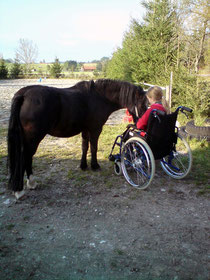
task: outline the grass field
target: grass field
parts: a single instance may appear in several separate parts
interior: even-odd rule
[[[27,76],[35,77],[39,78],[40,76],[42,78],[51,76],[50,75],[50,68],[52,65],[52,63],[34,63],[36,64],[31,64],[31,74],[30,74]],[[74,71],[74,72],[63,69],[61,73],[62,77],[63,78],[82,79],[89,79],[96,78],[94,72],[90,72]],[[11,66],[12,68],[12,63],[7,63],[7,67],[10,73]],[[64,64],[62,62],[61,64],[62,68]]]
[[[34,158],[34,164],[35,170],[39,173],[44,174],[48,168],[47,167],[53,162],[64,162],[60,166],[61,169],[65,169],[65,162],[68,161],[71,165],[64,173],[75,185],[79,184],[88,180],[89,176],[97,184],[104,184],[104,186],[109,187],[116,185],[119,181],[123,183],[124,178],[120,177],[114,176],[114,172],[108,159],[112,146],[117,135],[121,134],[125,130],[126,124],[111,126],[105,125],[99,140],[98,155],[98,159],[100,164],[102,163],[103,169],[99,172],[94,172],[90,169],[82,174],[79,168],[81,153],[81,136],[79,135],[69,138],[57,138],[49,136],[42,141]],[[191,147],[193,156],[193,166],[189,178],[198,190],[199,193],[202,194],[209,191],[209,178],[210,162],[206,159],[210,158],[210,151],[209,142],[204,140],[200,141],[193,139],[194,140],[187,140]],[[0,167],[1,173],[0,180],[6,181],[6,164],[7,150],[6,139],[7,129],[0,129]],[[90,161],[90,155],[88,155],[88,161]],[[54,176],[57,175],[55,170]],[[118,153],[117,149],[115,153]]]

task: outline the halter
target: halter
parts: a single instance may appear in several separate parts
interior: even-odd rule
[[[137,111],[137,106],[135,104],[135,112],[137,117],[139,118],[138,109]]]

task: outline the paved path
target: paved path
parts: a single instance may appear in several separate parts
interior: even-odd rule
[[[9,125],[8,124],[8,123],[10,112],[11,100],[14,95],[17,91],[23,87],[30,85],[43,85],[52,86],[60,88],[64,88],[73,86],[79,80],[65,79],[49,79],[40,81],[36,79],[23,79],[19,80],[15,79],[17,80],[0,80],[0,127]],[[125,110],[124,109],[113,113],[108,120],[106,124],[114,124],[122,122],[124,114],[125,114]]]

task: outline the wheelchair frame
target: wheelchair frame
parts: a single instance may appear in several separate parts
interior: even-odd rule
[[[111,152],[109,156],[109,160],[114,162],[114,170],[117,175],[123,174],[127,182],[132,186],[138,189],[144,189],[148,187],[151,183],[153,179],[155,172],[155,159],[152,151],[150,147],[146,141],[144,136],[141,136],[141,134],[145,134],[145,131],[137,130],[134,125],[128,125],[128,126],[124,133],[117,136],[112,147]],[[191,169],[192,163],[192,155],[191,150],[188,144],[185,139],[178,134],[178,129],[179,128],[175,127],[177,136],[177,142],[174,147],[168,155],[163,157],[160,161],[161,166],[165,173],[171,177],[175,179],[181,179],[187,176]],[[192,112],[192,110],[183,106],[181,106],[176,109],[177,114],[180,111],[186,115],[187,114],[183,111]],[[113,155],[113,151],[117,145],[119,148],[119,153]],[[153,113],[157,118],[159,117],[155,109]]]

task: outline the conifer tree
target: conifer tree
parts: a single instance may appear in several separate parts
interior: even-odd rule
[[[50,72],[51,76],[55,78],[59,78],[61,76],[62,66],[61,66],[58,58],[56,58],[54,63],[53,64],[50,68]]]
[[[107,71],[108,71],[108,77],[114,69],[124,69],[123,76],[121,71],[119,78],[129,79],[130,81],[137,82],[141,81],[152,82],[160,82],[168,77],[171,69],[176,63],[176,57],[177,53],[176,40],[177,40],[175,24],[176,20],[176,12],[169,0],[153,0],[142,2],[142,4],[146,10],[146,14],[144,18],[144,22],[140,23],[136,20],[132,20],[129,31],[125,34],[122,46],[113,56],[113,61],[110,61]]]
[[[5,64],[5,63],[4,59],[0,59],[0,79],[6,79],[8,74],[8,70]]]
[[[15,58],[15,62],[14,62],[10,71],[10,78],[11,78],[15,79],[19,77],[20,74],[22,74],[22,68],[18,60],[16,59]]]

